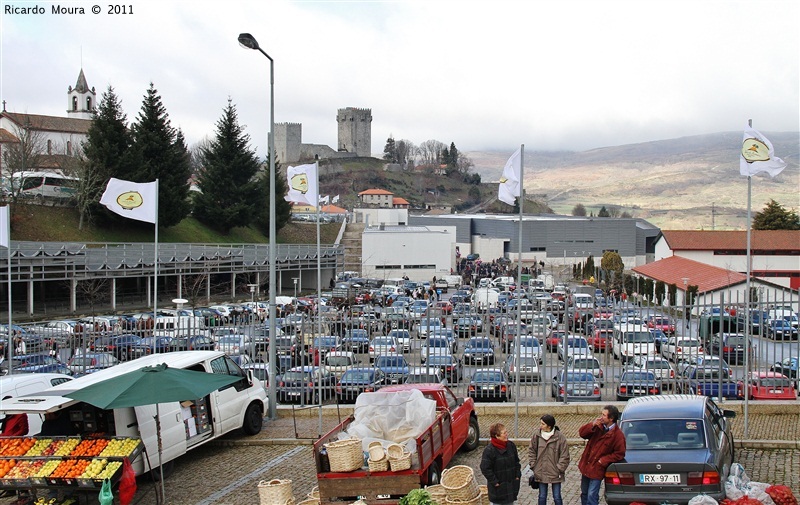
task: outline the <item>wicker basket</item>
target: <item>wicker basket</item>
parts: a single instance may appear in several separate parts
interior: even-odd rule
[[[297,503],[297,505],[319,505],[319,499],[308,498],[304,500]]]
[[[403,452],[401,456],[395,458],[396,452],[389,456],[389,464],[392,472],[407,470],[411,468],[411,452]]]
[[[326,444],[331,472],[349,472],[362,468],[364,461],[364,457],[361,440],[357,438],[348,439],[331,442]]]
[[[479,495],[478,485],[474,477],[474,471],[470,467],[463,465],[458,465],[445,470],[442,474],[441,484],[447,492],[447,500],[471,501]]]
[[[488,495],[488,486],[486,485],[479,485],[479,489],[480,505],[490,505],[490,501]]]
[[[319,490],[318,486],[314,486],[307,496],[308,499],[315,500],[319,501],[320,496],[319,494]]]
[[[292,484],[292,480],[286,480],[274,479],[269,481],[262,480],[258,484],[259,497],[261,505],[286,505],[291,499],[293,502]]]
[[[381,443],[382,442],[374,441],[369,444],[368,450],[369,454],[369,460],[380,461],[386,458],[386,453]]]
[[[481,501],[481,496],[480,494],[470,500],[451,499],[449,496],[446,499],[446,505],[480,505]]]
[[[446,500],[447,492],[441,484],[436,484],[434,485],[426,486],[425,489],[430,495],[432,500],[440,505],[446,505]]]
[[[386,453],[387,453],[390,459],[397,459],[402,458],[405,452],[404,448],[401,445],[394,443],[388,445],[386,449]]]
[[[374,460],[370,457],[368,460],[368,465],[370,472],[384,472],[389,470],[389,459],[384,456],[381,460]]]

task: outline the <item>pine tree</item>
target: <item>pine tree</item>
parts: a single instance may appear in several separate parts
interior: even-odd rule
[[[773,199],[771,199],[762,211],[755,214],[752,221],[752,229],[757,230],[800,230],[800,217],[797,212],[793,210],[787,210],[780,204]]]
[[[394,139],[391,135],[387,140],[385,145],[383,158],[391,163],[397,163],[397,155],[396,144]]]
[[[280,168],[280,164],[276,159],[275,166],[275,190],[276,200],[275,204],[276,216],[276,233],[290,221],[292,204],[284,199],[287,192],[287,181]],[[269,230],[269,158],[265,162],[265,169],[258,178],[258,186],[264,190],[258,192],[257,215],[255,224],[262,233],[268,236]]]
[[[200,149],[201,170],[198,179],[198,185],[201,192],[194,195],[193,215],[201,222],[225,233],[235,226],[247,226],[256,220],[256,211],[259,200],[259,193],[265,190],[266,186],[259,186],[260,181],[257,176],[260,166],[256,153],[250,147],[250,139],[239,123],[236,109],[229,98],[228,103],[216,125],[216,135],[209,143]]]
[[[449,153],[449,156],[446,163],[447,163],[449,169],[458,169],[459,152],[455,146],[454,142],[451,142]]]
[[[610,217],[610,213],[606,208],[605,206],[602,206],[597,215],[599,217]]]
[[[140,157],[140,162],[126,179],[136,182],[150,182],[159,179],[159,197],[158,221],[161,226],[168,227],[178,223],[189,214],[190,208],[188,197],[190,169],[190,157],[182,134],[171,126],[168,114],[152,82],[144,98],[141,110],[132,129],[136,154]]]

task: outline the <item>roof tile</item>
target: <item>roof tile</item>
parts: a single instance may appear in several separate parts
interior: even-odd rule
[[[697,285],[699,294],[745,282],[747,278],[745,274],[691,260],[678,256],[673,256],[651,263],[633,268],[633,271],[644,276],[670,284],[675,284],[680,289],[684,289],[683,279],[688,278],[687,285]]]

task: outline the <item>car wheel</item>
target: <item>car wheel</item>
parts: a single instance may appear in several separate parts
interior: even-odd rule
[[[440,483],[441,476],[441,472],[438,463],[435,461],[433,461],[428,468],[427,476],[428,486],[435,485]]]
[[[257,434],[261,431],[263,423],[263,413],[261,407],[256,403],[252,403],[248,407],[245,413],[242,428],[243,432],[248,436],[252,436]]]
[[[463,448],[467,452],[475,450],[479,444],[479,440],[480,432],[478,420],[474,417],[471,417],[470,419],[467,437],[464,443]]]

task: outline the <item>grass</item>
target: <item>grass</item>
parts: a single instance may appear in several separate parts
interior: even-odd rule
[[[126,242],[154,242],[154,231],[152,225],[131,221],[130,226],[109,228],[92,225],[86,225],[79,230],[79,216],[75,208],[17,204],[12,206],[11,239],[18,241],[51,242],[99,242],[103,243]],[[193,218],[189,217],[172,227],[159,229],[159,243],[217,243],[221,244],[268,243],[269,238],[254,227],[241,227],[233,228],[226,234],[208,227]],[[277,232],[276,243],[297,244],[316,244],[316,226],[311,223],[299,223],[291,222]],[[337,237],[340,224],[320,224],[320,244],[332,244]]]

